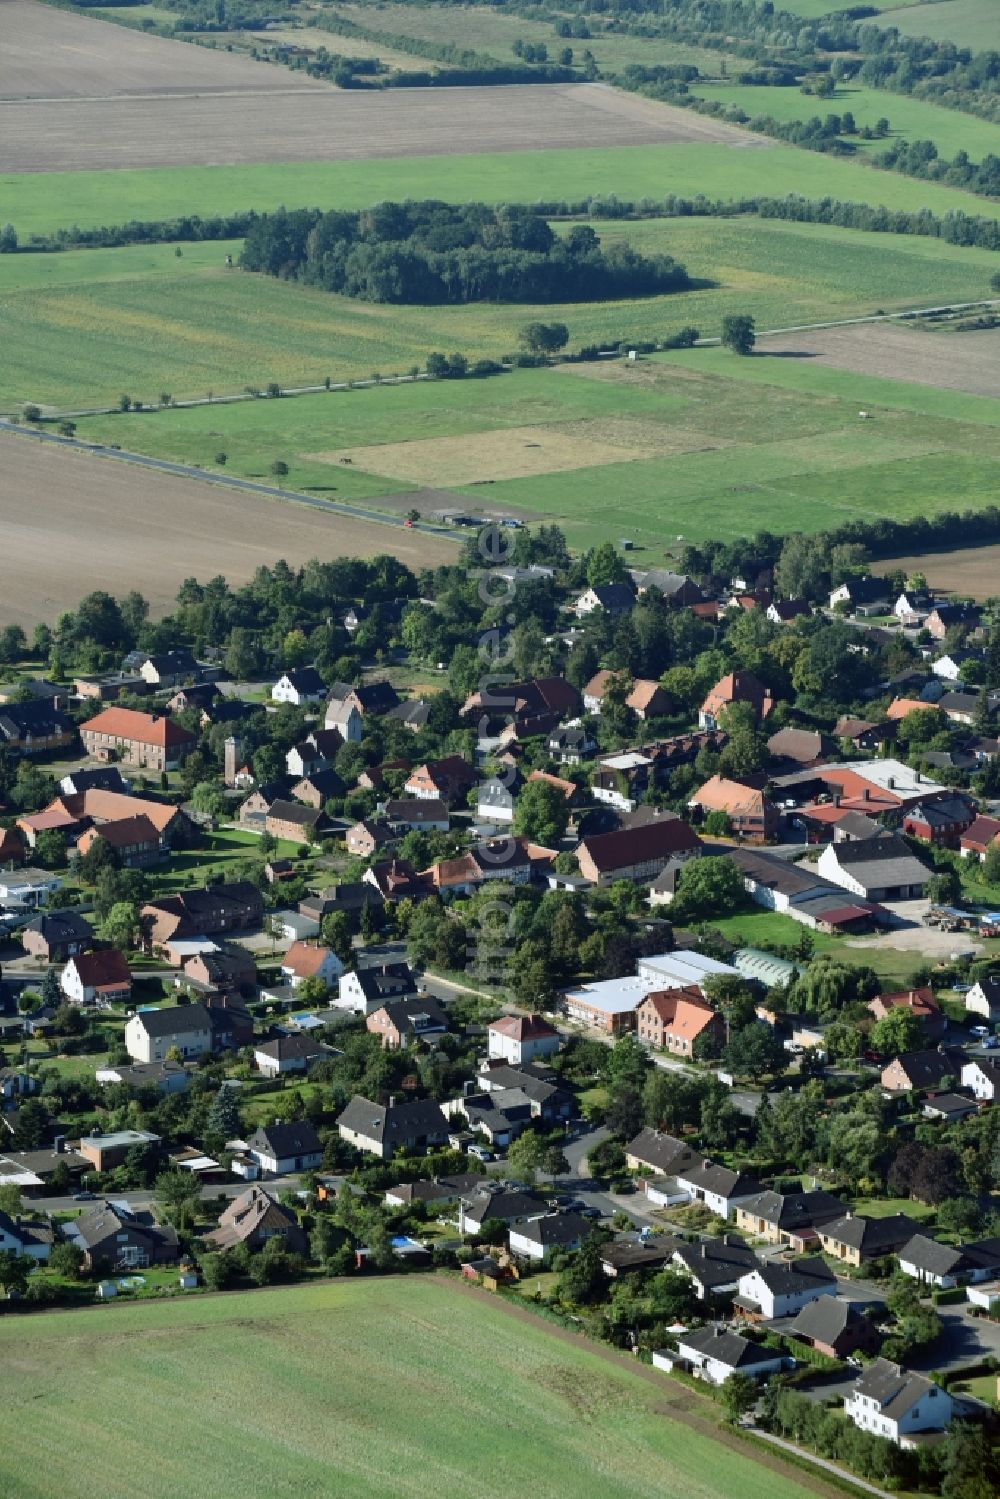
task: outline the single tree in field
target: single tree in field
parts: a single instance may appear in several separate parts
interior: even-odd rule
[[[756,342],[754,319],[748,314],[729,314],[722,319],[721,344],[740,356],[749,356],[752,352]]]
[[[522,327],[519,333],[519,341],[530,353],[541,354],[553,353],[564,347],[568,341],[569,333],[565,324],[555,323],[532,322]]]

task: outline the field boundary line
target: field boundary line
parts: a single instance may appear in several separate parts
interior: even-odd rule
[[[0,431],[24,438],[57,445],[90,457],[115,460],[181,478],[197,480],[233,490],[246,492],[369,523],[422,532],[460,544],[464,538],[453,531],[416,520],[408,525],[404,516],[353,505],[346,501],[334,501],[301,492],[228,475],[216,475],[194,466],[154,458],[124,449],[114,449],[92,444],[73,438],[31,429],[0,419]]]

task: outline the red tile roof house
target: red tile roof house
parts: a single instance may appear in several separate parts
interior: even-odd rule
[[[867,1003],[867,1007],[877,1021],[884,1018],[895,1009],[906,1009],[923,1023],[925,1033],[928,1039],[937,1040],[947,1028],[947,1020],[937,1003],[932,990],[928,986],[907,991],[879,994]]]
[[[670,704],[669,697],[657,681],[648,679],[635,679],[625,701],[627,706],[641,719],[656,717],[668,713]],[[583,689],[584,705],[588,712],[599,715],[609,685],[617,674],[609,670],[601,670],[596,673]]]
[[[141,814],[90,828],[76,841],[76,851],[82,855],[86,855],[96,842],[102,841],[116,853],[120,867],[129,868],[145,867],[163,860],[167,851],[161,842],[160,834],[147,816]]]
[[[583,839],[576,851],[581,875],[599,885],[608,884],[618,879],[642,880],[655,878],[669,861],[697,857],[702,851],[701,840],[680,816],[659,819],[637,828],[628,828]]]
[[[478,779],[477,773],[472,765],[459,755],[451,755],[435,761],[427,762],[413,771],[403,787],[407,795],[426,800],[461,801]]]
[[[344,965],[336,954],[329,948],[299,941],[293,943],[282,960],[281,973],[295,989],[308,978],[318,978],[329,988],[337,981],[344,970]]]
[[[125,762],[160,771],[177,767],[196,742],[196,736],[168,717],[117,707],[109,707],[82,725],[80,731],[81,739],[88,753],[98,759],[109,760],[116,751]]]
[[[726,812],[735,833],[750,842],[763,843],[777,835],[780,822],[780,814],[775,804],[762,791],[715,774],[691,796],[689,806],[700,808],[703,814],[718,811]]]
[[[536,1013],[525,1015],[506,1015],[489,1024],[487,1032],[489,1058],[503,1060],[513,1065],[522,1064],[551,1055],[560,1049],[561,1041],[558,1032],[544,1017]]]
[[[735,702],[747,702],[752,706],[759,719],[766,718],[774,706],[774,700],[770,692],[751,671],[738,670],[723,677],[711,690],[704,701],[699,712],[699,727],[713,729],[718,727],[720,715]]]
[[[1000,820],[991,817],[979,816],[960,837],[959,845],[960,853],[963,858],[974,857],[983,862],[990,847],[1000,839]]]
[[[696,1038],[706,1032],[724,1039],[724,1026],[721,1016],[705,1001],[698,988],[683,988],[650,992],[636,1006],[636,1033],[640,1041],[690,1058]]]
[[[124,957],[118,950],[109,948],[101,951],[77,955],[70,958],[59,979],[62,990],[70,1002],[83,1005],[127,1003],[131,997],[132,983],[130,970]]]

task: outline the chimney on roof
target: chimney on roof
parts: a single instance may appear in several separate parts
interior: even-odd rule
[[[870,789],[866,786],[863,790],[863,800],[867,803],[870,799]]]
[[[896,784],[894,776],[890,775],[887,783],[889,789],[894,789]]]
[[[834,808],[839,808],[841,801],[841,792],[835,792],[832,797],[832,804]]]

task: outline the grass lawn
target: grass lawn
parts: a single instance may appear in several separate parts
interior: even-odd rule
[[[991,1408],[996,1406],[998,1402],[998,1379],[996,1373],[978,1375],[966,1380],[962,1380],[949,1388],[957,1394],[970,1396],[983,1402],[986,1406]]]
[[[18,409],[27,401],[71,409],[115,402],[123,391],[154,406],[163,390],[178,398],[265,388],[271,380],[293,386],[407,371],[436,349],[461,350],[471,357],[502,357],[517,348],[520,327],[549,313],[544,306],[483,304],[453,307],[373,305],[226,267],[225,256],[238,256],[239,241],[0,256],[0,301],[5,323],[5,356],[0,376],[0,409]],[[558,313],[570,330],[570,346],[663,337],[688,324],[714,335],[727,312],[750,310],[762,330],[950,301],[971,301],[986,294],[996,256],[918,236],[877,235],[831,227],[748,219],[661,220],[596,226],[607,244],[625,240],[646,254],[669,254],[686,265],[699,284],[688,292],[670,296],[561,306]],[[338,475],[338,492],[366,495],[359,475]],[[63,358],[67,333],[74,339],[74,360]],[[201,456],[211,462],[217,443]]]
[[[963,191],[780,144],[749,151],[713,143],[695,142],[616,148],[571,149],[330,162],[66,172],[0,174],[0,222],[12,221],[21,239],[73,225],[88,227],[193,214],[205,215],[284,206],[364,207],[380,200],[437,197],[451,202],[560,200],[612,193],[626,199],[673,194],[734,198],[757,192],[774,197],[794,192],[812,198],[827,196],[913,210],[926,207],[942,214],[952,209],[979,216],[988,210],[982,199]]]
[[[888,1199],[859,1199],[855,1201],[853,1210],[858,1216],[874,1219],[880,1219],[902,1214],[923,1223],[929,1222],[935,1218],[935,1209],[928,1205],[906,1198],[892,1198]]]
[[[861,155],[870,155],[886,149],[894,139],[934,141],[943,157],[951,158],[962,149],[975,161],[1000,150],[1000,125],[917,98],[854,85],[840,86],[829,99],[804,94],[799,87],[751,86],[727,83],[695,85],[695,91],[703,97],[738,106],[752,119],[756,114],[769,115],[784,123],[851,111],[859,128],[873,125],[882,117],[888,118],[891,130],[888,138],[869,142],[850,137]],[[984,200],[981,212],[989,213],[988,201]]]
[[[227,879],[231,877],[230,865],[254,855],[259,847],[260,839],[256,834],[233,829],[223,829],[205,835],[200,846],[172,854],[164,866],[147,870],[152,898],[190,887],[201,887],[217,876]],[[273,857],[297,857],[299,845],[288,841],[279,840]]]
[[[558,1272],[542,1272],[528,1275],[518,1283],[517,1289],[521,1295],[530,1298],[537,1294],[544,1297],[552,1292],[559,1280]]]
[[[106,1308],[0,1320],[0,1346],[10,1388],[0,1458],[4,1499],[106,1499],[109,1468],[127,1473],[133,1499],[183,1495],[196,1499],[298,1499],[302,1494],[344,1499],[503,1498],[524,1490],[539,1499],[713,1499],[739,1490],[744,1499],[803,1499],[818,1483],[711,1433],[715,1410],[666,1377],[654,1380],[582,1342],[570,1341],[456,1286],[425,1277],[399,1277]]]
[[[812,931],[815,955],[832,954],[845,962],[871,967],[885,982],[898,981],[902,988],[908,983],[913,972],[925,962],[919,953],[874,946],[863,938],[849,943],[847,939]],[[767,942],[796,947],[807,928],[782,913],[759,910],[711,920],[707,924],[731,941],[751,946]]]

